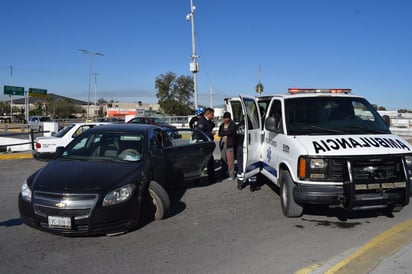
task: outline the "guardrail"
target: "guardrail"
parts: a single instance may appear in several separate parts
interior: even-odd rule
[[[6,137],[4,138],[14,137],[16,136],[23,137],[27,135],[29,137],[27,142],[22,142],[6,144],[0,144],[0,152],[7,152],[7,148],[9,147],[25,145],[31,144],[31,149],[34,150],[34,131],[32,130],[28,131],[30,132],[14,133],[0,133],[0,137]]]
[[[26,125],[9,126],[10,124],[0,128],[0,143],[0,152],[9,152],[8,150],[14,151],[9,147],[14,147],[28,145],[31,147],[26,150],[34,150],[34,140],[38,137],[43,135],[46,133],[50,133],[50,131],[38,131],[31,129]],[[17,141],[20,139],[22,140],[21,142]],[[21,150],[16,150],[19,151]]]

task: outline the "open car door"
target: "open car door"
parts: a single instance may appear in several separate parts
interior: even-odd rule
[[[214,141],[201,131],[181,128],[182,129],[168,129],[163,132],[163,150],[169,161],[171,170],[173,169],[175,175],[180,175],[178,179],[187,181],[188,180],[196,179],[200,178],[204,167],[207,163],[212,155],[216,145]],[[173,174],[168,174],[169,181]]]
[[[227,99],[227,109],[231,112],[234,122],[237,124],[244,121],[245,127],[245,136],[243,144],[243,163],[237,163],[243,165],[243,174],[238,174],[239,179],[246,180],[260,172],[261,144],[261,118],[256,100],[253,98],[239,96],[238,98],[233,98]]]

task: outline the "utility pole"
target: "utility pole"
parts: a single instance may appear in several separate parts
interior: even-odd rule
[[[198,56],[196,54],[195,32],[194,13],[194,12],[196,8],[193,4],[193,0],[190,0],[190,13],[186,15],[186,19],[187,21],[191,21],[192,39],[192,53],[191,57],[192,61],[190,64],[190,70],[193,74],[194,92],[194,108],[197,109],[198,107],[198,100],[197,79],[197,72],[199,71],[199,67],[197,61]]]
[[[214,86],[210,85],[210,107],[213,108],[213,87]]]
[[[100,73],[93,73],[94,75],[94,121],[96,121],[97,115],[96,116],[97,102],[97,75]]]
[[[79,49],[83,54],[87,54],[90,55],[89,75],[88,86],[88,99],[87,106],[86,121],[90,120],[89,119],[89,115],[90,99],[90,87],[91,83],[92,65],[92,59],[93,55],[96,55],[103,56],[103,54],[98,52],[92,52],[88,50],[83,49]]]
[[[259,81],[255,88],[257,93],[259,94],[259,97],[262,93],[264,88],[262,83],[261,82],[261,65],[259,64],[258,80]]]
[[[11,93],[10,96],[10,118],[11,120],[9,121],[13,122],[13,97]],[[10,85],[14,84],[13,83],[13,66],[10,66]]]

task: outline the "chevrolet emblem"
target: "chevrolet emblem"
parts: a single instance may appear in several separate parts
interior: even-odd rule
[[[65,208],[67,204],[64,202],[59,202],[54,205],[58,208]]]

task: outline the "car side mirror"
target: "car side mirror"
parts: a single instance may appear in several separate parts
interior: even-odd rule
[[[267,117],[265,121],[265,128],[271,131],[275,131],[276,129],[276,121],[274,117]]]
[[[64,148],[63,146],[60,146],[56,148],[55,158],[57,158],[61,156],[63,154]]]

